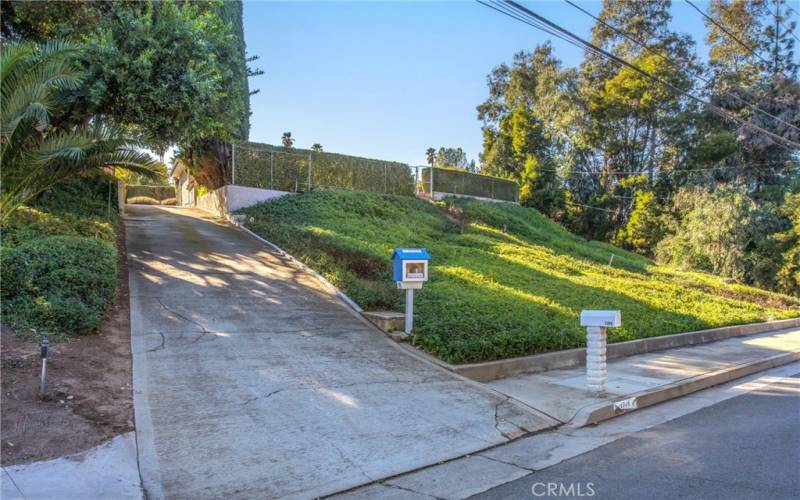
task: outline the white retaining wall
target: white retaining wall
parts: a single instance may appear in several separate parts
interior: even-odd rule
[[[291,193],[281,191],[232,185],[227,185],[212,191],[196,198],[196,207],[204,210],[220,217],[228,218],[231,213],[239,209],[248,207],[264,201],[281,197]]]
[[[436,201],[440,201],[445,198],[450,197],[471,198],[486,202],[499,203],[503,203],[520,204],[517,202],[483,197],[463,194],[459,194],[442,192],[435,191],[432,198]]]

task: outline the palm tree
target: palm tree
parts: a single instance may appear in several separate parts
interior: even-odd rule
[[[21,205],[62,180],[94,171],[118,167],[144,175],[152,175],[158,162],[144,151],[141,144],[128,138],[124,132],[96,117],[87,125],[66,124],[56,127],[51,124],[51,118],[63,112],[65,95],[81,86],[81,81],[75,62],[79,50],[77,46],[63,41],[52,41],[41,45],[24,42],[4,42],[0,48],[0,160],[2,167],[0,174],[0,221],[5,221]]]
[[[293,144],[294,144],[295,140],[292,136],[291,132],[284,132],[282,136],[282,143],[283,147],[287,149],[292,148]]]
[[[311,148],[312,151],[317,152],[322,152],[323,150],[323,148],[321,144],[319,143],[314,143]]]
[[[433,147],[429,147],[426,151],[426,155],[427,161],[430,166],[433,166],[434,164],[435,159],[436,155],[436,151]]]

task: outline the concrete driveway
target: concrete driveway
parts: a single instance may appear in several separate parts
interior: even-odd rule
[[[526,431],[554,426],[555,421],[483,386],[454,375],[404,352],[363,320],[311,276],[242,231],[197,209],[129,205],[125,216],[129,265],[136,428],[141,477],[149,498],[310,498],[325,495],[499,444]]]

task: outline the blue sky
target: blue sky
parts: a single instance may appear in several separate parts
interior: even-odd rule
[[[255,64],[266,72],[249,83],[261,92],[251,98],[252,110],[250,140],[278,144],[283,131],[291,131],[299,148],[318,142],[328,151],[405,162],[416,165],[425,163],[424,150],[430,146],[462,147],[476,161],[481,148],[482,136],[475,109],[487,96],[486,75],[499,63],[510,61],[515,51],[531,49],[551,36],[473,2],[280,2],[244,1],[244,25],[248,54],[261,56]],[[594,20],[561,1],[523,2],[527,7],[586,38]],[[693,35],[703,57],[705,29],[699,14],[681,0],[672,1],[673,29]],[[583,55],[578,48],[553,38],[554,51],[567,67],[579,65]],[[585,9],[597,14],[601,2],[578,0]],[[694,2],[704,10],[708,2]]]

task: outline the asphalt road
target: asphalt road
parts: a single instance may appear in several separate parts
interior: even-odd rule
[[[748,393],[623,438],[557,465],[495,488],[472,498],[489,499],[556,498],[635,499],[673,499],[677,498],[716,499],[800,499],[800,375],[772,385],[769,389]]]

